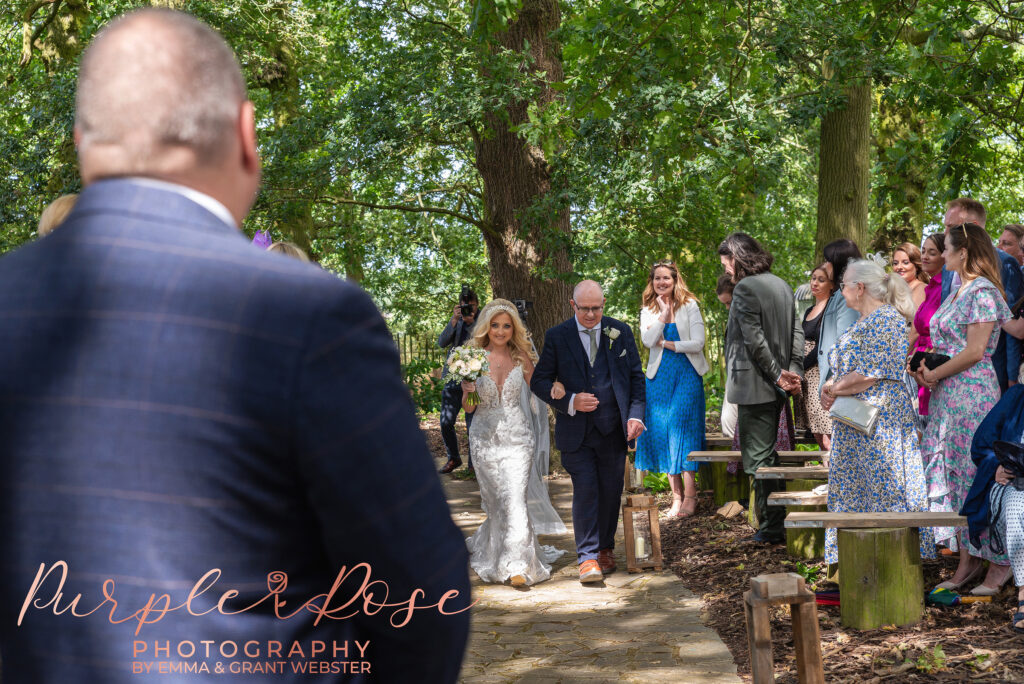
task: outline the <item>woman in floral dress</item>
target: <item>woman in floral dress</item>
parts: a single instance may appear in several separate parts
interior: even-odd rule
[[[869,436],[834,420],[829,481],[828,510],[832,512],[906,512],[927,510],[926,488],[918,439],[916,414],[908,389],[903,381],[908,343],[908,324],[915,310],[909,287],[899,275],[885,272],[879,263],[867,259],[850,262],[844,277],[843,294],[848,306],[862,316],[839,339],[830,352],[829,364],[834,377],[823,386],[821,399],[823,408],[830,409],[837,396],[851,396],[882,408],[873,435]],[[829,564],[838,562],[836,529],[826,529],[825,559]],[[924,527],[921,531],[921,555],[927,558],[935,558],[935,544],[930,530]]]
[[[961,284],[940,306],[931,320],[930,331],[934,351],[951,359],[934,370],[925,369],[917,374],[918,382],[932,389],[929,409],[931,414],[924,433],[922,448],[931,511],[960,511],[977,471],[969,451],[977,426],[999,400],[1000,390],[991,358],[997,344],[1001,324],[1011,317],[1000,286],[999,264],[991,239],[983,229],[975,224],[965,224],[947,230],[944,255],[946,267],[959,275]],[[960,552],[960,563],[952,579],[938,586],[956,590],[979,575],[984,565],[982,559],[991,561],[988,573],[982,585],[972,590],[972,594],[990,595],[996,593],[1010,573],[1006,554],[994,554],[984,538],[981,547],[970,545],[962,528],[935,528],[936,540]]]

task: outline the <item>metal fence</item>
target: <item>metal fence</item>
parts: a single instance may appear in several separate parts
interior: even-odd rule
[[[400,332],[393,335],[400,354],[402,364],[407,364],[412,361],[425,359],[439,364],[443,363],[446,357],[447,349],[436,346],[439,333],[406,333]],[[710,315],[706,320],[706,342],[704,351],[711,369],[710,373],[716,374],[724,381],[724,370],[723,352],[725,321]],[[632,326],[644,366],[646,366],[648,351],[640,342],[639,330],[636,326]]]
[[[440,365],[445,360],[447,349],[441,348],[436,344],[440,333],[437,333],[397,333],[393,335],[400,354],[401,361],[403,365],[415,360],[421,360],[425,359],[435,362]]]

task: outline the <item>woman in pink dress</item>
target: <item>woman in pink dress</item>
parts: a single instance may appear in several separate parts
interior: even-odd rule
[[[893,252],[892,265],[893,271],[901,277],[910,286],[914,306],[919,307],[925,299],[925,288],[931,279],[931,275],[923,270],[921,249],[908,241],[899,245]]]
[[[914,319],[910,337],[910,355],[918,351],[931,351],[933,346],[930,334],[930,322],[941,303],[942,268],[945,264],[943,253],[945,247],[943,233],[929,235],[924,241],[921,252],[922,271],[930,278],[924,289],[924,301],[920,303]],[[920,416],[928,416],[931,391],[928,387],[921,386],[918,392],[919,404],[918,408]]]

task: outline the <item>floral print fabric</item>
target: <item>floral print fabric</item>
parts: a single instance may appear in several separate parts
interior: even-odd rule
[[[828,510],[832,512],[904,512],[928,510],[924,474],[918,438],[916,412],[903,379],[906,356],[909,343],[906,319],[892,306],[884,305],[857,322],[839,339],[830,352],[829,363],[837,380],[850,373],[856,373],[877,380],[869,389],[853,396],[882,408],[873,436],[869,437],[841,423],[833,422],[832,445],[829,478]],[[825,560],[830,563],[838,562],[836,529],[826,529]],[[934,538],[930,529],[921,528],[921,555],[927,558],[935,558]]]
[[[958,296],[950,295],[937,310],[930,323],[931,341],[936,352],[953,358],[967,347],[967,326],[973,323],[995,322],[981,361],[959,373],[940,381],[930,399],[930,418],[924,433],[922,448],[930,510],[958,512],[963,504],[977,471],[969,452],[976,428],[1000,398],[1000,391],[991,358],[998,341],[1001,324],[1010,317],[1010,312],[998,289],[987,279],[980,277],[967,284]],[[959,550],[958,541],[966,541],[966,529],[935,528],[936,541],[947,543],[952,550]],[[987,533],[982,538],[982,548],[969,547],[972,554],[1006,565],[1006,556],[993,554],[987,545]]]

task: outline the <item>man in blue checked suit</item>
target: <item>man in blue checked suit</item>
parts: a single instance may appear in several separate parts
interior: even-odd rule
[[[573,484],[572,511],[581,582],[600,582],[603,576],[615,570],[613,551],[623,484],[627,442],[635,440],[644,430],[645,396],[645,379],[633,334],[627,325],[602,315],[605,301],[600,285],[593,281],[584,281],[575,287],[571,302],[576,316],[546,332],[543,349],[531,380],[531,391],[557,411],[555,438],[563,466],[570,474]],[[565,388],[552,397],[552,389],[556,381]]]
[[[85,188],[74,210],[56,232],[0,259],[0,677],[3,682],[110,684],[152,680],[150,668],[170,661],[175,682],[222,680],[224,674],[286,660],[253,681],[456,681],[468,633],[467,548],[451,517],[400,374],[397,351],[378,311],[363,291],[313,266],[258,250],[238,229],[257,192],[260,174],[252,106],[231,49],[209,28],[183,13],[149,9],[128,15],[105,28],[83,56],[77,99],[76,138]]]

